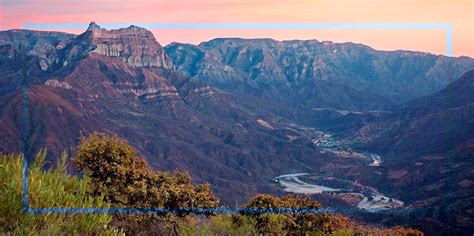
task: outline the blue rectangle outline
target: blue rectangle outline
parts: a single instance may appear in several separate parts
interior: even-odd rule
[[[445,30],[446,44],[446,57],[452,57],[452,48],[453,32],[451,23],[149,23],[145,24],[132,24],[149,29],[246,29],[250,30],[269,29],[281,30],[288,29],[292,30],[317,29],[329,30],[334,29],[365,30]],[[179,208],[175,209],[155,208],[33,208],[29,207],[28,184],[28,157],[26,156],[27,150],[24,149],[22,161],[22,208],[23,212],[31,214],[157,214],[172,213],[180,211],[190,212],[196,214],[236,214],[244,212],[251,213],[272,213],[276,214],[291,213],[313,213],[317,214],[330,213],[346,213],[363,210],[354,208],[346,209],[327,208],[313,209],[271,208],[255,208],[251,209],[243,208]],[[87,28],[88,24],[77,23],[24,23],[22,29],[27,29],[32,28],[42,30],[75,29],[82,29]],[[112,24],[101,24],[106,28],[120,28],[127,27],[131,24],[114,23]],[[28,89],[26,86],[23,90],[23,106],[28,105]],[[402,208],[396,210],[404,212],[422,210],[426,210],[426,208]],[[26,121],[28,109],[24,109],[23,119]],[[28,128],[24,125],[24,132]],[[395,209],[391,209],[392,214]]]
[[[115,28],[122,28],[134,25],[150,29],[219,29],[223,30],[232,29],[260,30],[264,29],[283,30],[309,30],[313,29],[332,30],[339,30],[343,29],[348,30],[445,30],[446,46],[446,57],[452,57],[452,49],[453,31],[451,23],[329,23],[325,23],[140,23],[136,24],[110,23],[101,24],[103,27],[112,29]],[[23,29],[32,28],[42,30],[77,29],[83,29],[87,28],[88,24],[80,23],[23,23]]]

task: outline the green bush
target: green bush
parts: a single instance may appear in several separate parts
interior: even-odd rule
[[[25,214],[22,209],[22,155],[0,155],[0,233],[6,233],[15,235],[38,234],[56,235],[61,234],[76,234],[115,233],[111,230],[106,229],[112,218],[110,215],[102,214],[79,214],[75,215],[67,214]],[[29,171],[29,187],[28,192],[30,208],[65,208],[69,207],[86,208],[105,208],[110,207],[98,197],[92,197],[87,192],[87,187],[90,180],[87,177],[82,179],[66,174],[66,161],[67,157],[64,153],[56,167],[45,171],[43,169],[46,151],[42,150],[37,154],[35,162],[31,164]]]
[[[75,167],[91,179],[90,195],[95,196],[105,196],[105,200],[116,207],[151,208],[162,208],[173,210],[180,208],[213,208],[218,206],[219,199],[214,195],[208,184],[193,186],[191,182],[191,178],[188,173],[176,172],[172,174],[165,172],[155,172],[150,168],[145,160],[138,156],[134,148],[129,145],[127,141],[115,136],[111,136],[101,133],[93,133],[88,138],[82,137],[77,149],[77,153],[73,160]],[[176,234],[188,223],[192,220],[188,212],[177,212],[173,214],[153,215],[116,216],[114,220],[118,226],[130,233],[135,233],[146,230],[153,231],[165,231]]]
[[[314,232],[326,234],[329,234],[337,230],[350,227],[352,223],[349,218],[336,214],[286,214],[283,228],[285,231],[293,234],[304,235],[308,232]],[[295,195],[293,194],[289,194],[281,198],[281,203],[280,207],[298,209],[317,209],[321,208],[321,204],[318,202],[313,200],[308,196]]]
[[[330,235],[337,236],[350,236],[354,235],[367,236],[384,236],[388,235],[401,236],[420,236],[425,235],[421,231],[411,228],[406,228],[401,226],[397,226],[390,228],[379,228],[367,226],[357,225],[349,229],[338,230]]]
[[[335,214],[315,214],[307,213],[291,214],[255,213],[240,215],[236,215],[232,217],[233,222],[235,227],[244,227],[250,224],[258,234],[278,234],[305,235],[308,233],[325,234],[329,234],[338,230],[350,227],[353,223],[348,218]],[[322,206],[316,201],[312,200],[307,196],[303,196],[291,194],[281,197],[264,194],[260,194],[253,197],[245,207],[248,208],[257,208],[274,209],[278,208],[301,209],[318,209]]]
[[[246,222],[241,222],[242,224],[238,226],[234,224],[233,219],[232,221],[233,216],[229,215],[217,215],[207,218],[197,217],[192,221],[185,225],[180,231],[180,235],[214,235],[237,236],[250,236],[257,235],[254,228],[254,223],[250,218],[245,218],[245,220],[250,220]]]

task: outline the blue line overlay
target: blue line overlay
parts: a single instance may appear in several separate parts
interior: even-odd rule
[[[28,211],[29,207],[28,206],[29,202],[28,193],[28,162],[29,158],[28,154],[29,150],[28,140],[30,130],[29,129],[30,125],[29,124],[29,93],[26,80],[26,71],[23,79],[22,98],[22,120],[23,128],[22,132],[23,146],[22,171],[22,207],[23,211]]]
[[[222,214],[266,214],[264,213],[273,214],[317,214],[334,213],[334,209],[325,208],[315,209],[293,208],[177,208],[173,209],[159,208],[30,208],[28,212],[39,214],[166,214],[170,213],[175,214],[197,214],[201,215]]]
[[[299,214],[351,213],[363,211],[370,212],[374,212],[369,209],[359,209],[355,208],[339,209],[334,209],[324,208],[318,209],[284,208],[179,208],[175,209],[155,208],[30,208],[28,200],[28,174],[27,139],[29,132],[28,89],[25,84],[23,91],[23,124],[24,152],[22,170],[22,208],[25,213],[36,214],[158,214],[177,213],[208,214]],[[311,29],[334,30],[440,30],[444,30],[446,39],[446,56],[452,57],[453,32],[451,23],[138,23],[134,25],[149,29],[216,29],[224,30],[235,29],[258,30],[266,29],[283,30],[307,30]],[[24,23],[23,29],[51,30],[70,29],[84,29],[88,27],[88,24],[80,23]],[[390,214],[400,212],[426,211],[428,208],[398,208],[396,209],[386,209],[376,212],[381,213],[386,212]],[[132,24],[114,23],[100,24],[106,28],[110,29],[127,27]]]
[[[447,23],[138,23],[134,24],[124,23],[106,23],[100,25],[106,28],[122,28],[134,25],[150,29],[358,29],[362,30],[373,29],[379,29],[424,30],[433,30],[440,29],[447,30],[451,28],[451,24]],[[22,25],[24,28],[45,29],[84,29],[88,27],[88,24],[82,23],[26,23]]]
[[[24,212],[28,212],[29,208],[28,203],[29,205],[28,190],[28,166],[27,162],[26,157],[27,156],[23,155],[22,162],[22,209]]]
[[[406,208],[384,209],[377,211],[368,209],[348,208],[321,208],[317,209],[303,208],[177,208],[173,209],[159,208],[28,208],[27,213],[34,214],[133,214],[155,214],[159,215],[172,214],[185,214],[208,215],[227,215],[238,214],[247,215],[270,214],[338,214],[336,213],[350,214],[362,212],[382,214],[409,213],[421,213],[429,211],[432,208]]]
[[[452,36],[453,38],[452,25],[449,23],[137,23],[132,25],[134,25],[150,29],[208,29],[225,30],[234,29],[257,30],[267,29],[280,30],[308,30],[312,29],[333,30],[444,30],[446,33],[446,56],[452,57]],[[81,23],[25,23],[22,28],[27,29],[50,30],[71,29],[86,29],[89,24]],[[131,24],[119,23],[104,23],[106,24],[100,24],[104,27],[110,29],[127,27]]]
[[[453,37],[453,32],[451,24],[449,24],[445,30],[446,30],[446,56],[447,56],[451,57],[452,55]]]

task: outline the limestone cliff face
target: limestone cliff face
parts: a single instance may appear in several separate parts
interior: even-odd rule
[[[94,48],[91,52],[112,57],[119,57],[126,63],[135,67],[157,67],[170,68],[172,67],[171,60],[166,56],[163,48],[156,40],[152,33],[146,29],[135,26],[114,30],[108,30],[104,29],[92,22],[87,30],[84,34],[91,37]]]
[[[136,67],[158,67],[168,69],[172,68],[171,60],[167,57],[162,46],[156,40],[152,33],[146,29],[135,26],[131,26],[126,28],[111,30],[104,29],[92,22],[84,33],[71,40],[66,40],[61,42],[56,46],[57,52],[50,55],[48,59],[48,67],[53,66],[65,66],[81,59],[93,53],[110,57],[117,57],[127,64]]]
[[[172,110],[182,102],[180,95],[176,88],[170,80],[160,73],[161,68],[153,67],[135,67],[115,57],[93,53],[88,57],[80,61],[74,70],[69,79],[75,78],[83,78],[85,82],[92,82],[96,84],[101,84],[105,87],[99,90],[100,92],[93,90],[83,92],[87,94],[98,93],[99,97],[106,97],[113,94],[122,100],[122,95],[137,102],[152,106],[161,110]],[[101,94],[106,91],[110,92],[109,95]]]

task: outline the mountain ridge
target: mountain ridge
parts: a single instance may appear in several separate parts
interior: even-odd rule
[[[355,104],[348,106],[342,104],[335,108],[345,110],[372,110],[377,107],[390,110],[395,106],[391,104],[400,104],[414,98],[438,91],[474,65],[472,59],[468,58],[456,59],[424,53],[400,51],[390,52],[378,51],[362,44],[320,42],[316,40],[307,40],[277,41],[269,39],[234,39],[215,39],[195,45],[174,43],[165,47],[176,68],[187,75],[206,81],[211,85],[224,89],[228,88],[233,91],[238,87],[246,86],[255,89],[260,89],[268,92],[274,89],[294,94],[299,91],[299,97],[312,97],[312,92],[305,88],[313,83],[324,81],[343,84],[356,90],[363,91],[359,96],[367,96],[367,92],[374,93],[388,100],[387,104]],[[330,104],[321,104],[315,103],[313,107],[328,107]],[[269,96],[278,96],[273,93]],[[331,97],[329,100],[338,100]],[[366,100],[371,100],[370,95]],[[313,101],[302,101],[309,103]]]
[[[469,58],[447,58],[431,55],[397,52],[392,54],[352,45],[339,46],[291,41],[277,44],[268,39],[261,41],[261,47],[244,38],[237,43],[215,41],[206,45],[175,44],[163,48],[145,29],[134,27],[108,31],[92,23],[89,29],[77,36],[56,34],[51,38],[33,33],[30,39],[17,32],[0,32],[0,118],[0,152],[21,152],[23,144],[23,116],[22,86],[29,87],[30,131],[27,144],[30,155],[42,146],[50,149],[49,161],[54,164],[52,157],[77,144],[80,137],[96,130],[125,137],[154,168],[160,170],[187,170],[200,182],[208,182],[227,206],[232,206],[257,193],[282,193],[282,189],[269,182],[273,177],[293,173],[318,173],[328,178],[341,178],[357,184],[350,188],[372,189],[404,201],[408,207],[438,202],[444,207],[450,206],[441,186],[435,189],[436,184],[445,185],[452,179],[464,184],[457,189],[459,196],[466,196],[472,189],[466,186],[470,177],[467,165],[455,166],[461,175],[453,174],[443,164],[449,153],[471,142],[470,132],[465,135],[462,127],[453,126],[453,134],[464,134],[446,144],[439,133],[445,119],[451,117],[461,124],[473,116],[468,102],[472,101],[470,85],[474,66],[474,60]],[[452,113],[449,106],[434,105],[433,101],[444,101],[446,94],[443,90],[455,94],[463,109]],[[351,147],[350,151],[325,148],[317,143],[328,134],[333,135],[336,144]],[[370,166],[366,156],[368,151],[382,155],[381,166]],[[470,164],[460,157],[452,159],[458,164]],[[426,190],[428,194],[416,193],[417,188]],[[436,217],[442,227],[451,227]],[[435,175],[429,172],[430,167],[441,174]],[[338,197],[323,194],[324,199]],[[22,44],[16,44],[15,39],[23,39]],[[466,74],[459,80],[451,77]],[[346,200],[345,205],[354,204]],[[410,142],[417,142],[414,148]]]

